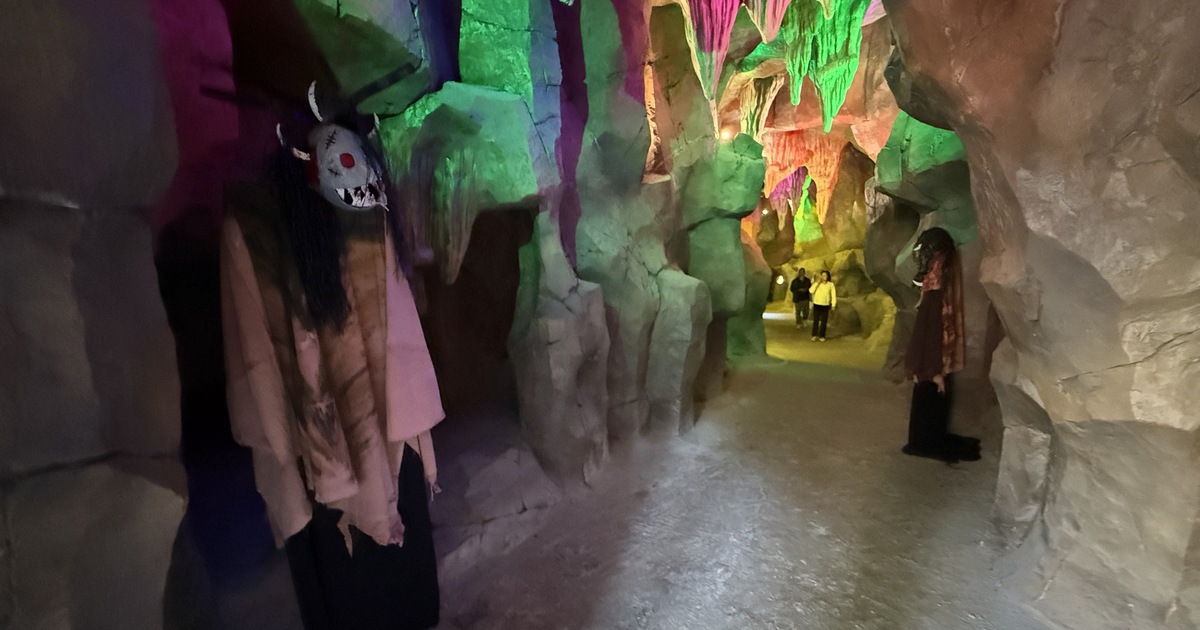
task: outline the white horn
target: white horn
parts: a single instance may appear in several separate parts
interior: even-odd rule
[[[319,122],[323,122],[323,119],[317,104],[315,91],[316,89],[316,80],[310,84],[308,91],[308,101],[313,114]]]
[[[308,153],[292,147],[292,152],[295,157],[301,160],[306,161],[310,161],[312,156]]]
[[[281,146],[286,147],[287,145],[284,140],[281,128],[281,124],[277,123],[276,132],[277,138]]]

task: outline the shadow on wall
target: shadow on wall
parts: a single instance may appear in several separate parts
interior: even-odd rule
[[[471,239],[454,284],[444,284],[439,268],[431,267],[422,270],[426,306],[421,320],[437,375],[444,407],[449,415],[493,404],[515,405],[513,385],[501,376],[508,363],[507,343],[513,323],[520,280],[519,250],[531,240],[533,232],[533,211],[513,210],[483,213],[477,217],[471,231]]]
[[[156,260],[159,288],[174,336],[181,384],[182,459],[187,472],[189,503],[174,546],[171,570],[165,595],[165,628],[249,627],[268,614],[254,599],[269,599],[270,627],[286,627],[290,618],[298,628],[299,614],[282,552],[276,549],[262,500],[255,485],[250,452],[234,442],[226,406],[218,256],[206,234],[208,211],[190,210],[177,217],[159,233]]]

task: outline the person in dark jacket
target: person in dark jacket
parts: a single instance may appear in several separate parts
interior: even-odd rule
[[[803,322],[807,320],[809,314],[810,298],[810,289],[813,282],[807,276],[805,269],[800,268],[796,277],[790,284],[790,289],[793,298],[795,313],[795,321],[797,328],[801,327]]]
[[[903,449],[905,454],[942,460],[948,463],[977,460],[981,457],[978,439],[951,434],[949,430],[949,418],[952,390],[952,373],[962,370],[965,351],[965,330],[963,309],[961,264],[953,239],[943,228],[932,228],[922,233],[913,252],[921,268],[914,282],[922,288],[915,325],[905,360],[907,374],[914,383],[907,444]]]

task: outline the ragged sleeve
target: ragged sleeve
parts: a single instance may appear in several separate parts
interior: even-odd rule
[[[257,489],[263,497],[277,545],[282,546],[285,540],[301,530],[311,520],[311,510],[288,430],[289,414],[283,384],[271,339],[258,283],[241,228],[233,217],[227,217],[223,225],[221,249],[221,301],[227,385],[227,397],[232,433],[238,443],[251,448]]]

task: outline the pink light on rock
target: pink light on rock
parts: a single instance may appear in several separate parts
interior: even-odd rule
[[[770,42],[774,40],[780,29],[784,15],[790,0],[742,0],[742,4],[746,7],[751,18],[762,36],[763,42]]]
[[[688,27],[686,31],[686,37],[692,52],[694,66],[707,99],[714,101],[722,67],[727,54],[732,30],[740,4],[737,0],[680,0],[680,5],[688,14]]]

